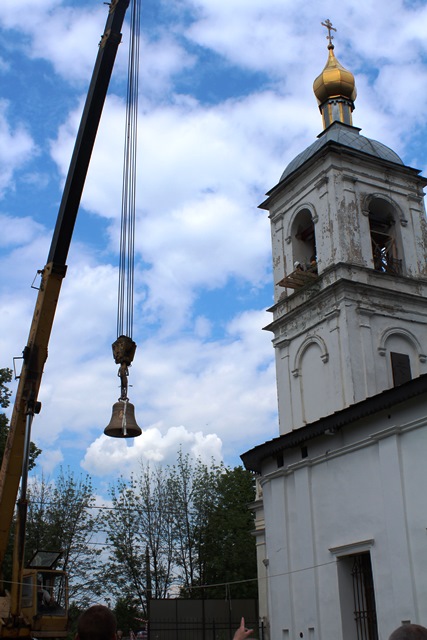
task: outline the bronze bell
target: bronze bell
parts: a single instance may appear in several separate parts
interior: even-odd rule
[[[104,434],[111,437],[122,438],[131,438],[136,437],[142,434],[142,431],[136,422],[134,413],[135,409],[134,405],[128,401],[120,401],[114,403],[110,422],[104,430]]]

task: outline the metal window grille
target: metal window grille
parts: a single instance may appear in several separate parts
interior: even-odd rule
[[[353,556],[352,576],[353,580],[354,608],[354,617],[356,624],[358,640],[378,640],[378,633],[375,602],[375,597],[371,561],[369,552]]]

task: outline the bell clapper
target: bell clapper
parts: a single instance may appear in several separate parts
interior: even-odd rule
[[[129,399],[127,395],[128,389],[128,382],[129,370],[127,364],[123,362],[121,363],[119,368],[118,375],[121,381],[121,395],[119,401],[124,403],[122,422],[123,436],[127,438],[127,433],[126,412],[127,406]]]

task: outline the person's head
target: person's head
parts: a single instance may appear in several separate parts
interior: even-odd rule
[[[388,640],[427,640],[427,629],[422,626],[414,624],[404,624],[393,632],[390,636]]]
[[[94,605],[81,614],[78,620],[77,627],[76,639],[81,640],[114,640],[116,636],[116,618],[110,609],[102,605]]]

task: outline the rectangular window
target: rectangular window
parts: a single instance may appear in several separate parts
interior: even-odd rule
[[[411,380],[412,379],[409,355],[395,352],[390,352],[392,372],[393,378],[393,384],[395,387],[400,385]]]

